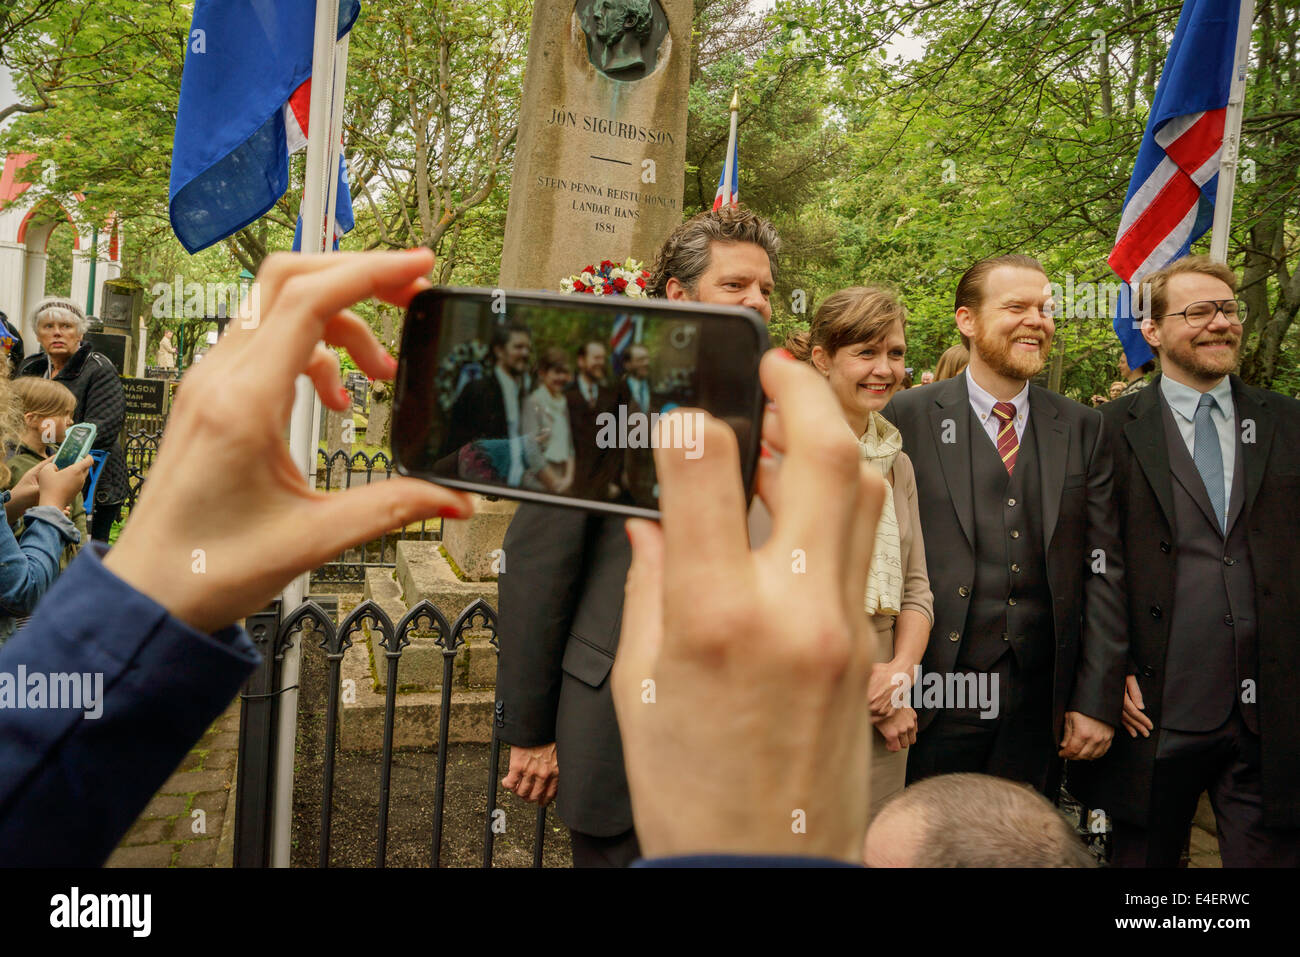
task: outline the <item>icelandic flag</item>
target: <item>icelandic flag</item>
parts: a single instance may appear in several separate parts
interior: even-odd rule
[[[316,0],[196,0],[179,100],[169,192],[170,219],[178,240],[192,254],[238,231],[267,212],[288,188],[289,154],[304,145],[313,49]],[[339,0],[339,37],[349,32],[360,11],[360,0]],[[351,224],[351,208],[346,189],[339,190],[338,224]]]
[[[619,313],[614,321],[609,340],[609,349],[614,370],[616,374],[622,374],[622,359],[628,348],[639,339],[640,315],[635,317],[629,313]]]
[[[726,199],[726,184],[730,175],[731,191],[728,205],[737,206],[739,202],[738,189],[738,144],[736,130],[735,114],[733,112],[728,154],[721,173],[717,190],[712,208],[716,211],[721,207]]]
[[[1107,262],[1124,283],[1114,324],[1130,368],[1137,368],[1154,357],[1141,334],[1130,299],[1134,287],[1148,274],[1189,253],[1190,247],[1212,224],[1226,114],[1233,69],[1240,0],[1185,0],[1160,80],[1130,182],[1115,245]],[[1138,306],[1146,297],[1140,292]]]

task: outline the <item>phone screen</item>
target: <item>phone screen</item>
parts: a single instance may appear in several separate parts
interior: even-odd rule
[[[766,330],[756,313],[746,309],[638,300],[480,290],[433,289],[419,295],[411,303],[403,335],[394,406],[392,447],[399,471],[450,485],[518,498],[543,500],[629,514],[658,514],[658,486],[653,457],[658,442],[665,440],[694,458],[703,454],[702,415],[675,416],[670,434],[661,437],[660,418],[674,409],[702,409],[732,425],[739,439],[744,485],[749,490],[757,458],[763,398],[756,371],[767,344]]]
[[[55,469],[60,470],[76,463],[89,451],[93,444],[96,432],[95,425],[83,423],[73,426],[68,432],[55,457],[54,464]]]

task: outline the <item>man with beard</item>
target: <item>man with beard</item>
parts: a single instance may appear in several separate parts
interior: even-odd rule
[[[1151,315],[1143,320],[1142,335],[1159,356],[1162,372],[1148,388],[1107,404],[1102,415],[1116,455],[1115,497],[1123,523],[1130,645],[1121,731],[1105,759],[1086,769],[1071,769],[1071,789],[1113,819],[1113,863],[1120,866],[1177,867],[1201,792],[1209,790],[1224,867],[1300,867],[1300,657],[1294,637],[1300,582],[1294,568],[1294,548],[1300,532],[1295,503],[1300,493],[1300,402],[1246,384],[1236,375],[1245,309],[1235,297],[1236,275],[1225,265],[1193,255],[1149,275]]]
[[[1089,760],[1105,754],[1121,715],[1126,649],[1118,524],[1112,501],[1112,461],[1098,412],[1028,382],[1043,369],[1055,333],[1050,286],[1040,263],[1026,255],[1006,255],[976,263],[960,278],[955,299],[955,323],[972,356],[965,374],[895,397],[884,413],[899,426],[916,471],[922,529],[935,604],[933,629],[922,663],[922,689],[911,698],[918,712],[919,734],[908,761],[908,782],[949,772],[981,772],[1027,782],[1053,799],[1059,788],[1062,758]],[[976,702],[975,687],[992,689],[993,707]]]
[[[515,514],[505,538],[503,570],[499,580],[499,661],[495,718],[499,738],[511,745],[508,771],[502,785],[524,799],[544,805],[557,797],[558,815],[570,829],[574,866],[626,866],[639,855],[609,677],[620,635],[625,581],[632,556],[622,518],[524,502]],[[724,207],[699,214],[676,228],[659,250],[646,294],[667,299],[748,306],[769,321],[779,240],[771,224],[742,207]],[[751,540],[760,535],[751,510]]]
[[[447,434],[439,454],[443,456],[457,452],[466,444],[479,439],[519,438],[520,399],[527,393],[529,385],[527,371],[531,353],[531,334],[525,326],[511,321],[494,327],[489,349],[494,361],[489,372],[465,384],[456,397],[448,416]]]

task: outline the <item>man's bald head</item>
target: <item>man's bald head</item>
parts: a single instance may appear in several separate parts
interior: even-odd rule
[[[963,773],[927,778],[903,790],[877,813],[866,836],[865,863],[871,867],[1091,867],[1097,864],[1059,812],[1042,795],[1025,785],[986,775]]]

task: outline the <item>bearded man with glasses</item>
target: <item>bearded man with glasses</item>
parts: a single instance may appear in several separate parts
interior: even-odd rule
[[[1113,820],[1112,863],[1119,866],[1177,867],[1200,795],[1207,791],[1213,805],[1223,866],[1300,866],[1300,644],[1296,638],[1300,585],[1293,558],[1300,530],[1300,401],[1246,385],[1237,375],[1245,307],[1236,297],[1237,276],[1225,265],[1195,255],[1177,261],[1149,276],[1151,311],[1141,329],[1162,365],[1153,386],[1108,403],[1101,410],[1116,456],[1114,492],[1120,515],[1128,597],[1129,663],[1121,731],[1102,760],[1070,767],[1071,791]]]

